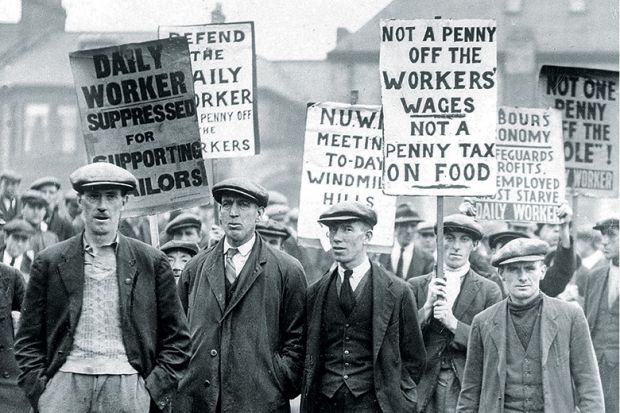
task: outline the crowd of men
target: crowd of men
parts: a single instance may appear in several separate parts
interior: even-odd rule
[[[560,224],[480,223],[470,202],[443,218],[443,243],[437,246],[435,223],[425,222],[409,203],[397,206],[393,249],[384,255],[369,252],[379,212],[359,202],[343,202],[324,209],[318,221],[327,231],[331,252],[299,246],[295,229],[297,214],[284,195],[245,179],[224,179],[211,187],[215,205],[173,212],[161,219],[158,249],[151,245],[153,236],[144,218],[121,219],[122,210],[138,181],[130,172],[108,163],[94,163],[75,170],[70,177],[72,188],[62,193],[60,179],[44,176],[20,192],[21,178],[15,171],[0,174],[0,288],[0,412],[77,412],[289,412],[294,398],[303,412],[591,412],[618,412],[619,219],[613,216],[573,232],[571,208],[565,202],[557,207]],[[436,266],[438,247],[443,257],[441,271]]]

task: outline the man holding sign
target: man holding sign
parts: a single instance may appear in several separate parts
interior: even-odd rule
[[[481,225],[471,217],[461,214],[454,214],[444,218],[444,261],[443,266],[445,278],[437,278],[434,272],[424,276],[409,280],[419,307],[418,313],[428,357],[427,367],[421,379],[419,387],[419,411],[429,413],[455,411],[467,353],[467,346],[471,323],[475,315],[502,299],[501,291],[495,283],[483,277],[470,269],[469,258],[471,253],[477,246],[483,235]]]

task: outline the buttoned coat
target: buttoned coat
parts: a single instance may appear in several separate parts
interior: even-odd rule
[[[183,307],[187,313],[192,340],[192,357],[188,371],[180,385],[180,394],[177,412],[215,412],[219,404],[219,412],[290,412],[289,400],[299,395],[304,353],[306,280],[301,265],[296,259],[272,247],[257,234],[252,251],[239,275],[238,284],[228,303],[226,303],[224,251],[224,239],[194,257],[186,266],[181,276],[178,287]]]
[[[421,333],[417,320],[416,304],[411,291],[403,280],[388,272],[375,262],[371,261],[372,281],[372,328],[374,384],[376,397],[382,411],[391,413],[408,412],[415,412],[418,399],[416,385],[424,368],[426,357]],[[309,288],[307,303],[308,330],[301,407],[302,412],[315,412],[314,401],[318,400],[321,379],[320,372],[323,356],[321,346],[321,328],[323,309],[331,281],[336,275],[337,271],[329,271]]]
[[[0,263],[0,411],[7,412],[27,412],[29,405],[22,390],[17,387],[17,380],[19,372],[14,352],[14,333],[13,321],[11,311],[20,311],[24,295],[25,288],[23,278],[18,270],[7,265]]]
[[[190,339],[185,318],[176,292],[173,274],[165,254],[148,245],[119,234],[116,252],[122,337],[129,362],[145,380],[145,385],[154,403],[161,409],[168,403],[189,361]],[[39,252],[34,260],[22,310],[22,318],[15,345],[17,361],[22,371],[19,377],[19,382],[35,409],[47,382],[64,363],[72,348],[73,340],[81,311],[84,289],[84,258],[83,233]]]
[[[604,412],[603,395],[596,361],[585,317],[581,309],[575,303],[569,303],[543,295],[543,299],[540,324],[541,332],[542,376],[544,407],[545,413],[565,413],[574,412],[577,406],[581,412]],[[504,409],[506,366],[506,340],[507,298],[476,316],[473,321],[468,347],[467,360],[457,408],[457,412],[491,412],[502,413]]]
[[[433,269],[435,261],[433,256],[419,248],[414,247],[412,256],[407,273],[402,277],[406,280],[426,274],[430,273]],[[381,265],[390,272],[396,273],[396,268],[392,268],[391,254],[380,254],[378,260]]]
[[[487,279],[470,270],[464,277],[459,295],[453,307],[453,314],[458,321],[456,330],[454,334],[450,333],[446,327],[446,333],[440,336],[430,333],[431,327],[430,322],[422,322],[422,332],[427,354],[427,363],[418,388],[419,396],[419,406],[421,411],[425,409],[432,397],[438,382],[442,359],[448,349],[449,360],[457,377],[461,382],[467,353],[467,346],[471,323],[475,315],[487,308],[500,301],[502,297],[500,289],[494,282]],[[413,291],[417,302],[418,310],[423,307],[427,297],[429,284],[435,276],[435,272],[408,280]],[[422,316],[420,311],[418,317]]]

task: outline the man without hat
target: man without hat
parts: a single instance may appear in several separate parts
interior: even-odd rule
[[[21,176],[14,171],[6,170],[0,173],[0,219],[8,222],[15,218],[20,212],[19,198],[17,195],[17,189],[21,181]]]
[[[414,298],[406,283],[368,258],[367,251],[378,218],[374,210],[359,202],[343,202],[333,206],[320,215],[319,222],[328,227],[328,234],[336,266],[309,288],[307,304],[308,329],[301,412],[415,412],[418,396],[416,387],[425,364],[425,352],[421,332],[418,324]]]
[[[19,384],[25,391],[35,411],[46,412],[148,412],[152,408],[164,409],[176,390],[177,384],[189,361],[190,339],[185,319],[176,291],[172,271],[165,254],[148,245],[118,234],[120,216],[128,198],[127,193],[136,188],[137,180],[129,171],[108,163],[94,163],[79,168],[71,174],[70,180],[79,197],[85,224],[84,232],[43,251],[34,260],[23,307],[22,322],[15,345],[17,360],[21,370]]]
[[[30,411],[30,405],[23,391],[17,385],[19,370],[15,357],[14,348],[15,327],[12,316],[21,310],[25,287],[22,274],[16,269],[4,264],[0,263],[0,370],[1,374],[0,379],[0,411],[14,413],[26,413]]]
[[[395,240],[391,254],[381,254],[378,261],[389,271],[406,280],[411,278],[430,273],[434,265],[434,258],[423,250],[419,245],[415,245],[414,239],[416,234],[416,227],[422,220],[410,204],[405,203],[398,206],[396,211],[395,224]]]
[[[47,224],[45,224],[44,219],[49,204],[46,199],[40,191],[28,189],[21,195],[21,214],[19,217],[24,219],[33,227],[35,231],[30,240],[30,251],[31,259],[40,251],[59,242],[57,234],[48,230]]]
[[[193,241],[171,240],[162,246],[161,249],[166,255],[170,264],[177,284],[182,272],[189,260],[197,254],[199,250],[198,245]]]
[[[42,193],[48,203],[46,214],[44,219],[49,231],[55,232],[61,242],[75,235],[72,223],[59,213],[58,201],[59,191],[61,187],[60,181],[57,178],[50,176],[37,179],[30,185],[30,189],[38,190]]]
[[[605,403],[605,413],[615,413],[619,411],[619,345],[620,330],[619,325],[619,250],[619,220],[616,216],[598,222],[593,228],[602,234],[603,253],[610,263],[596,267],[586,277],[584,289],[584,310],[588,323],[601,377]]]
[[[5,234],[5,245],[0,248],[1,261],[5,264],[19,270],[23,275],[26,282],[28,281],[32,262],[31,258],[27,253],[29,246],[31,237],[34,233],[34,228],[26,221],[22,219],[13,219],[2,228]]]
[[[421,325],[428,358],[427,365],[419,385],[419,404],[420,412],[454,412],[461,387],[463,370],[467,354],[467,346],[471,323],[475,315],[501,300],[502,296],[499,287],[493,282],[481,276],[471,269],[469,259],[472,252],[478,245],[482,235],[482,227],[474,218],[461,214],[445,216],[443,223],[444,231],[444,246],[437,246],[444,249],[443,278],[438,278],[434,272],[430,274],[409,280],[418,306],[418,319]]]
[[[548,296],[541,292],[539,285],[545,275],[546,267],[543,261],[549,247],[545,241],[520,238],[509,242],[493,255],[492,264],[497,267],[508,292],[508,297],[475,317],[472,324],[462,385],[458,405],[458,412],[540,412],[561,413],[578,411],[585,412],[603,412],[603,397],[598,370],[585,316],[578,306]]]
[[[212,193],[220,208],[220,219],[225,235],[218,243],[199,253],[186,266],[178,286],[182,304],[187,314],[193,341],[193,353],[188,372],[181,383],[180,390],[184,397],[180,399],[179,412],[290,412],[289,400],[299,395],[304,354],[306,281],[300,262],[284,253],[273,248],[256,235],[256,224],[263,214],[268,198],[267,191],[261,186],[248,180],[232,178],[213,185]]]

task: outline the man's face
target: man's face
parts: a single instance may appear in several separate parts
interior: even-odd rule
[[[368,225],[358,221],[349,221],[331,224],[329,227],[328,234],[334,257],[335,260],[341,264],[344,268],[351,269],[359,265],[367,257],[366,252],[366,248],[372,237],[372,230]]]
[[[6,250],[10,257],[17,257],[21,255],[26,252],[29,247],[29,241],[30,237],[28,235],[22,234],[13,233],[6,238]]]
[[[220,210],[221,210],[220,218],[222,226],[229,243],[234,247],[238,247],[251,239],[254,233],[257,220],[261,217],[264,208],[258,206],[255,202],[248,198],[231,194],[223,194],[221,200]]]
[[[282,249],[283,238],[279,236],[267,234],[261,234],[261,237],[268,243],[272,246],[277,249]]]
[[[201,239],[200,231],[199,228],[193,227],[184,227],[173,231],[172,239],[174,240],[189,241],[199,243]]]
[[[546,267],[541,259],[540,261],[526,261],[510,263],[500,266],[499,273],[503,280],[506,289],[512,300],[518,304],[525,304],[538,295],[540,281],[545,277]]]
[[[619,230],[615,227],[611,227],[604,232],[602,236],[603,253],[608,260],[618,259],[619,255]]]
[[[15,197],[19,183],[19,181],[10,180],[4,179],[3,178],[0,182],[0,194],[1,194],[8,198],[12,198]]]
[[[400,223],[395,225],[395,233],[398,244],[402,247],[406,247],[413,241],[416,230],[417,222],[406,222],[404,223]]]
[[[192,258],[191,255],[183,250],[172,250],[167,253],[168,260],[172,268],[175,279],[177,283],[180,276],[188,261]]]
[[[52,209],[55,207],[57,200],[58,188],[54,185],[45,185],[41,187],[40,186],[39,190],[43,195],[43,196],[47,201],[49,205],[49,208]]]
[[[444,234],[444,260],[446,265],[450,268],[456,269],[461,267],[467,263],[472,250],[476,247],[477,243],[468,233],[455,231],[453,232],[448,232]]]
[[[432,255],[435,251],[436,247],[436,237],[434,233],[425,232],[423,233],[416,233],[415,242],[417,248],[418,246],[423,250]]]
[[[542,240],[547,242],[551,248],[555,248],[559,241],[559,236],[560,226],[556,224],[544,224],[541,228],[539,232],[539,238]]]
[[[119,223],[122,210],[127,200],[127,196],[122,194],[121,189],[105,188],[100,189],[94,188],[86,191],[78,197],[79,203],[83,210],[83,215],[86,229],[95,235],[102,236],[111,235],[116,233]]]
[[[22,214],[23,218],[36,228],[40,228],[39,227],[45,216],[46,210],[45,206],[38,204],[24,203],[22,207]]]

